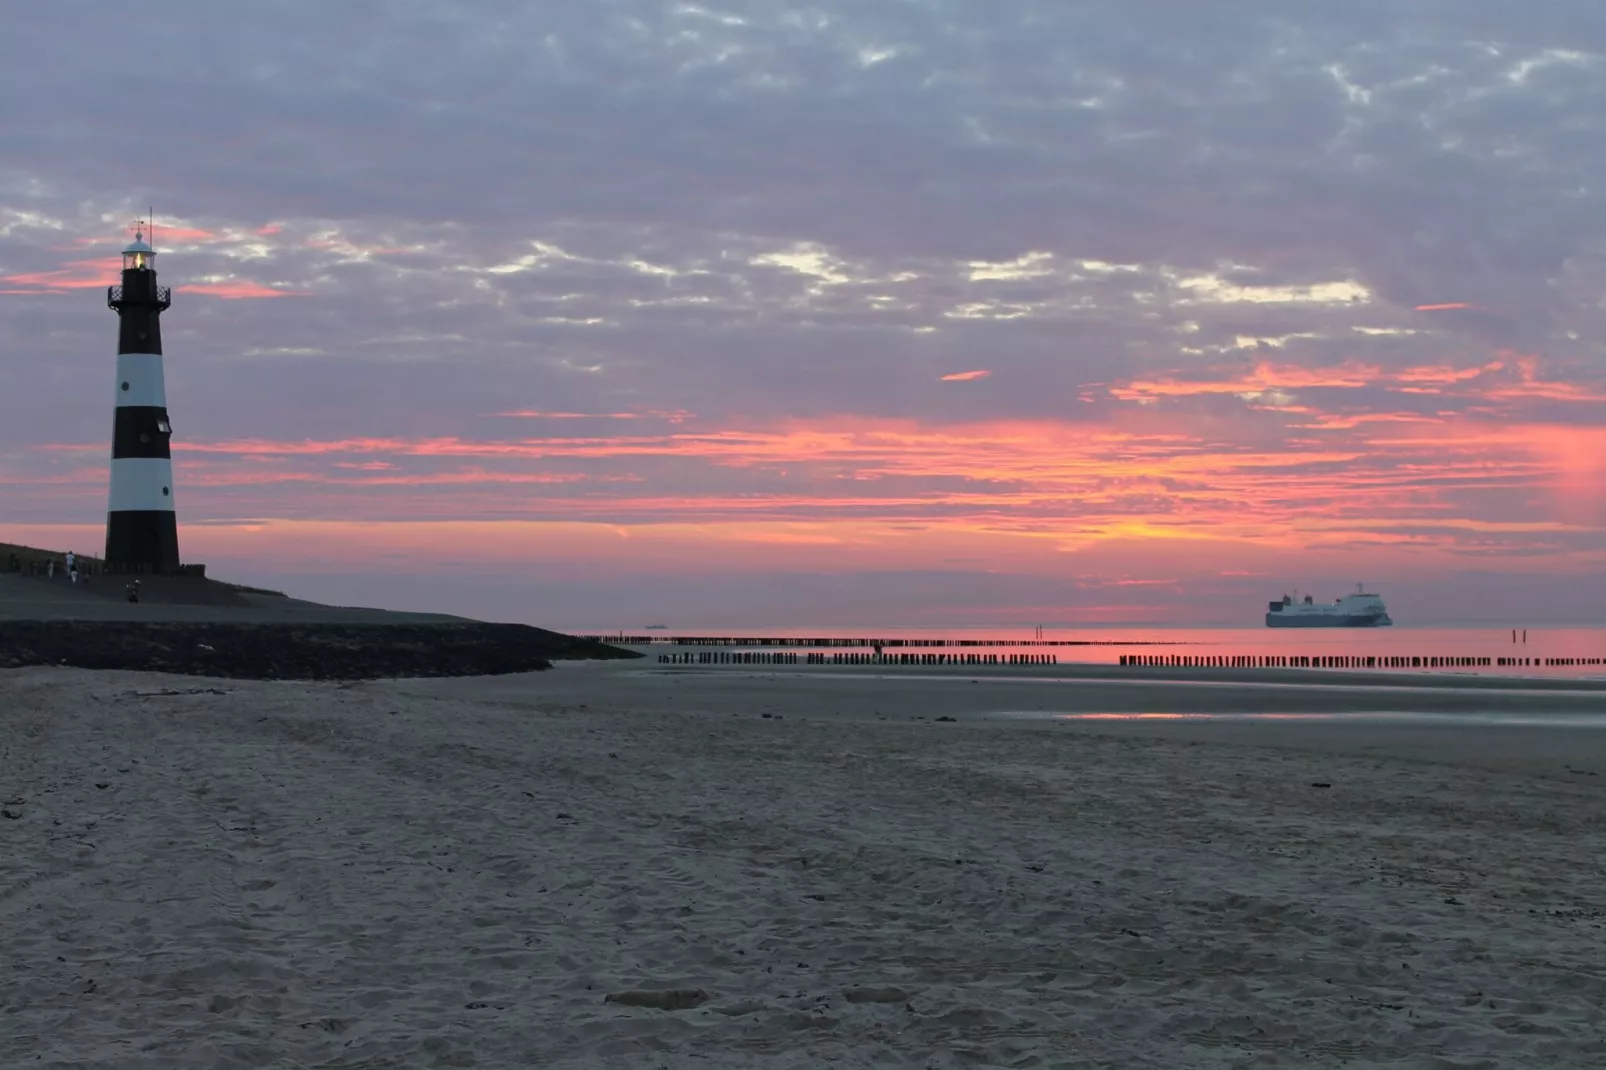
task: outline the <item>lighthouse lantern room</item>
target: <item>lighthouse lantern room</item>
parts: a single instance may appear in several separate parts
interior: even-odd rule
[[[170,289],[157,285],[154,250],[141,227],[123,253],[121,284],[108,289],[108,306],[119,314],[120,323],[105,563],[108,570],[129,573],[165,573],[177,571],[180,563],[176,526],[170,450],[171,425],[166,406],[159,316],[171,305]]]

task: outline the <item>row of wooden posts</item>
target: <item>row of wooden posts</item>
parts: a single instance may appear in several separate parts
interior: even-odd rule
[[[1571,667],[1606,666],[1606,658],[1442,656],[1276,655],[1144,655],[1120,655],[1119,665],[1129,667],[1230,668],[1427,669],[1497,667]],[[1056,654],[944,654],[811,652],[807,653],[756,651],[701,651],[658,655],[660,664],[935,666],[1019,666],[1060,664]]]
[[[815,638],[784,637],[644,636],[617,633],[609,635],[590,635],[582,638],[616,645],[633,646],[666,645],[686,647],[773,647],[923,649],[981,647],[1013,647],[1142,646],[1166,645],[1162,643],[1073,640],[956,639],[930,638],[849,638],[837,637]]]
[[[704,651],[659,655],[658,662],[666,664],[835,665],[924,666],[1046,665],[1058,664],[1058,656],[1047,654],[876,654],[844,653],[731,652]]]
[[[1132,667],[1303,668],[1374,669],[1399,668],[1426,669],[1441,668],[1513,667],[1577,667],[1606,665],[1606,658],[1449,656],[1267,655],[1197,655],[1175,654],[1157,655],[1137,654],[1120,656],[1119,665]]]

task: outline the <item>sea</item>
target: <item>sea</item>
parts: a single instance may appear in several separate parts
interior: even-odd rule
[[[733,652],[785,650],[796,653],[868,653],[872,643],[884,643],[887,653],[997,654],[1005,661],[1018,656],[1051,657],[1060,665],[1119,665],[1123,656],[1361,658],[1421,659],[1420,664],[1391,671],[1530,677],[1606,679],[1606,627],[1563,625],[1551,627],[1433,626],[1397,625],[1385,628],[1281,629],[1234,627],[1095,626],[959,627],[792,624],[727,630],[703,628],[628,628],[610,633],[585,632],[653,654],[715,649]],[[1472,659],[1489,659],[1489,666],[1466,665]],[[784,647],[764,642],[785,639]]]

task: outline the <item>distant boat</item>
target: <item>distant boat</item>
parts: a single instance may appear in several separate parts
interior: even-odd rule
[[[668,630],[668,626],[663,624],[652,624],[645,626],[645,630]]]
[[[1303,627],[1379,627],[1393,625],[1380,595],[1365,592],[1363,585],[1357,585],[1357,591],[1346,595],[1333,603],[1315,603],[1308,594],[1300,602],[1285,594],[1281,600],[1269,603],[1265,622],[1267,627],[1278,628]]]

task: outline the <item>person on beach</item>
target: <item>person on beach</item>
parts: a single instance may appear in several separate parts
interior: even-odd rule
[[[76,571],[76,557],[74,552],[70,550],[65,554],[65,563],[66,569],[70,575]]]

